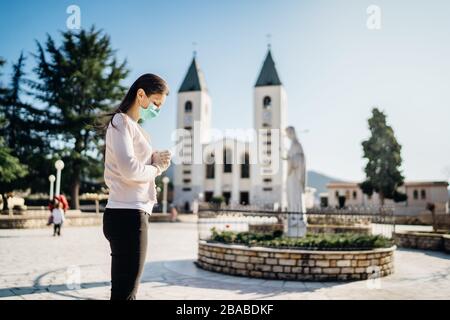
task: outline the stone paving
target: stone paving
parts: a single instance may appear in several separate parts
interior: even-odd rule
[[[398,250],[395,254],[395,274],[374,282],[361,281],[355,282],[306,282],[254,279],[218,274],[197,268],[194,263],[197,251],[197,233],[195,221],[189,217],[183,217],[180,223],[154,223],[150,224],[147,260],[137,299],[297,299],[301,300],[322,299],[450,299],[450,255],[443,253],[414,250]],[[110,260],[108,243],[103,235],[101,227],[72,227],[62,228],[62,238],[53,238],[51,229],[15,230],[0,230],[0,299],[108,299],[110,291],[109,274]]]

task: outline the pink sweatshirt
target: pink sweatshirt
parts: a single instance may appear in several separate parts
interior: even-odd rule
[[[125,113],[117,113],[113,119],[114,127],[109,124],[106,134],[106,146],[104,178],[109,190],[108,202],[105,208],[123,208],[142,209],[151,214],[153,206],[157,201],[155,179],[158,173],[158,169],[151,165],[152,150],[150,137],[138,123]]]

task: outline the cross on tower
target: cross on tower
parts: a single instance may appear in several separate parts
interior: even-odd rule
[[[272,36],[270,33],[266,35],[267,41],[268,50],[269,49],[271,49],[271,36]]]
[[[196,57],[197,53],[196,46],[197,48],[197,43],[196,42],[192,42],[193,49],[193,53],[194,59]]]

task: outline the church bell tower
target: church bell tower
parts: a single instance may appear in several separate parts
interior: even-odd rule
[[[200,192],[203,192],[203,182],[205,177],[203,161],[201,159],[202,145],[210,141],[211,113],[211,100],[206,85],[206,81],[194,54],[193,59],[182,83],[178,91],[177,100],[177,132],[184,132],[181,136],[177,134],[177,153],[180,157],[177,162],[174,173],[174,201],[175,205],[182,207],[186,210],[192,210],[192,201],[198,197]],[[200,159],[194,155],[200,154]]]
[[[287,98],[286,93],[275,66],[271,51],[269,47],[260,72],[254,87],[254,129],[256,130],[258,142],[258,150],[257,154],[252,154],[252,170],[251,174],[252,180],[252,204],[258,203],[269,208],[285,208],[287,204],[286,189],[286,174],[287,166],[286,161],[281,159],[284,149],[284,129],[286,128]]]

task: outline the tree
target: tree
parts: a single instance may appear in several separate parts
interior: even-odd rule
[[[76,33],[72,31],[61,32],[62,42],[60,46],[48,35],[44,46],[37,41],[37,52],[35,56],[38,65],[34,70],[37,76],[37,81],[30,81],[35,97],[47,106],[47,110],[54,115],[54,120],[49,126],[49,133],[48,138],[55,157],[62,159],[66,164],[63,173],[62,190],[70,190],[71,206],[78,209],[80,185],[86,182],[90,183],[94,180],[102,177],[103,157],[99,149],[104,142],[103,137],[98,135],[93,126],[97,117],[110,110],[111,106],[124,96],[125,88],[119,84],[127,75],[126,61],[119,63],[115,57],[115,52],[111,47],[110,38],[100,30],[91,27],[88,31],[82,30]]]
[[[27,170],[26,166],[20,163],[19,159],[15,157],[11,154],[11,150],[5,144],[4,140],[2,136],[0,136],[0,192],[2,196],[3,209],[7,207],[7,192],[10,191],[8,184],[12,181],[27,174]],[[0,86],[0,105],[4,104],[8,90],[2,86]],[[0,128],[4,129],[5,125],[5,121],[2,115],[0,113]],[[4,59],[0,59],[0,67],[2,67],[5,63]]]
[[[4,88],[1,84],[0,82],[0,103],[3,103],[5,97],[4,97],[7,91],[6,88]],[[1,72],[1,67],[2,69],[5,63],[5,60],[1,58],[0,59],[0,70]],[[0,72],[0,76],[2,76],[2,73]]]
[[[362,142],[364,156],[368,161],[365,168],[366,180],[359,185],[364,194],[372,195],[374,191],[378,193],[380,198],[381,204],[384,205],[384,199],[392,199],[397,202],[406,200],[406,195],[396,189],[404,183],[404,178],[400,169],[402,161],[401,156],[401,146],[395,138],[393,128],[386,123],[386,115],[381,111],[376,108],[372,109],[372,116],[368,121],[371,137],[367,140]]]
[[[20,163],[25,163],[28,167],[28,174],[10,181],[7,186],[2,186],[10,190],[24,190],[30,188],[34,191],[47,191],[48,185],[48,175],[44,174],[49,172],[51,164],[48,158],[49,152],[49,147],[45,140],[48,133],[48,126],[50,122],[51,115],[47,111],[38,109],[28,103],[23,102],[22,97],[26,95],[26,91],[24,88],[25,80],[25,74],[23,70],[25,65],[25,58],[22,53],[18,60],[12,67],[13,70],[10,82],[3,95],[3,98],[0,104],[0,114],[3,118],[4,122],[0,129],[0,134],[4,139],[4,144],[10,149],[11,155],[19,159]]]
[[[24,177],[27,173],[27,166],[20,163],[19,159],[13,156],[10,149],[4,145],[4,141],[0,136],[0,192],[2,196],[3,209],[7,209],[7,192],[12,191],[8,185],[13,181],[19,178]]]

